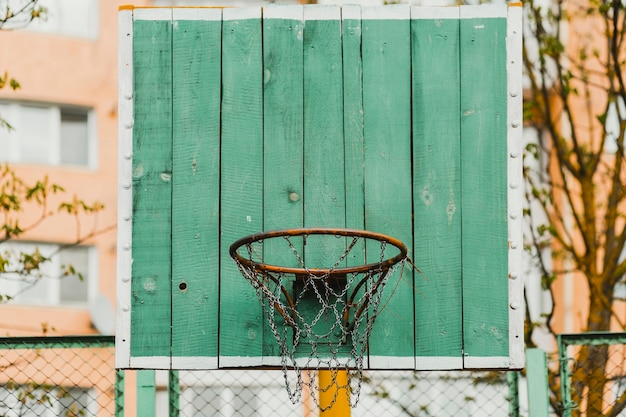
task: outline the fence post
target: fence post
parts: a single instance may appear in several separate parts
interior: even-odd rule
[[[557,341],[559,357],[559,368],[561,399],[561,404],[563,408],[563,412],[562,417],[571,417],[572,414],[571,410],[577,406],[573,403],[571,397],[570,379],[568,363],[569,361],[567,354],[567,348],[568,346],[560,335],[557,335]]]
[[[520,408],[519,401],[519,371],[511,371],[507,372],[507,376],[509,391],[509,417],[521,417],[519,412]]]
[[[178,371],[174,370],[170,370],[168,374],[168,387],[169,409],[169,417],[178,417],[180,410],[180,394],[179,375]]]
[[[539,417],[548,417],[549,413],[548,375],[547,368],[546,355],[544,351],[536,348],[526,350],[526,369],[528,393],[528,399],[529,415]]]
[[[124,417],[124,389],[125,383],[124,379],[125,375],[124,370],[117,369],[115,375],[116,379],[115,380],[115,417]]]
[[[137,417],[156,417],[156,393],[155,370],[139,370],[137,373]]]

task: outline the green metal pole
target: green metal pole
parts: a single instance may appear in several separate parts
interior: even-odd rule
[[[137,417],[156,417],[156,393],[155,370],[139,370],[137,373]]]
[[[529,415],[535,417],[549,417],[549,412],[548,375],[546,356],[545,352],[541,349],[536,348],[526,349],[526,364],[527,376],[528,398]]]
[[[116,370],[115,391],[115,417],[124,417],[124,380],[125,374],[123,369]]]
[[[169,417],[179,417],[180,409],[180,394],[179,375],[178,371],[174,370],[170,370],[168,376],[168,385],[169,407]]]
[[[519,371],[511,371],[507,372],[507,376],[509,391],[509,417],[520,417],[519,391]]]
[[[563,407],[563,412],[562,417],[572,417],[572,409],[576,408],[576,404],[572,402],[571,395],[569,365],[568,367],[569,360],[567,354],[567,349],[568,345],[562,339],[561,335],[557,335],[557,340],[559,356],[559,372],[561,384],[561,403]]]

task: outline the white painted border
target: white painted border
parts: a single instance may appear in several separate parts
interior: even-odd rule
[[[305,20],[341,20],[341,10],[340,6],[336,5],[309,5],[303,8],[303,15]]]
[[[364,7],[363,6],[361,14],[363,20],[407,20],[411,18],[411,6],[408,4],[394,4],[391,5]]]
[[[171,369],[182,370],[194,370],[198,369],[207,370],[214,370],[218,369],[218,357],[203,356],[189,357],[185,357],[173,356],[171,359]]]
[[[117,255],[116,326],[116,357],[115,364],[116,368],[125,368],[130,366],[130,344],[131,340],[130,321],[131,289],[132,245],[132,154],[133,122],[133,9],[121,9],[118,15],[118,146],[118,200]]]
[[[508,101],[507,105],[508,175],[508,199],[509,217],[508,224],[509,246],[508,257],[509,273],[509,344],[510,368],[524,368],[525,359],[524,348],[524,325],[525,313],[523,280],[521,274],[523,267],[523,189],[524,185],[523,172],[523,158],[522,145],[523,141],[522,66],[522,8],[520,4],[508,7],[507,30],[507,93]]]
[[[133,14],[134,20],[164,21],[172,21],[172,8],[135,8]]]
[[[411,6],[411,19],[416,20],[444,20],[449,19],[458,20],[460,17],[460,9],[458,6],[444,7],[439,7],[415,6]]]
[[[140,357],[134,357],[130,358],[130,369],[155,369],[170,370],[170,356],[150,356],[148,357],[142,356]]]
[[[415,370],[463,370],[463,358],[459,356],[457,357],[435,356],[431,357],[415,357]]]
[[[349,20],[351,19],[356,20],[360,20],[361,18],[361,6],[352,4],[354,5],[346,5],[342,6],[341,11],[341,19],[344,20]]]
[[[507,18],[507,4],[483,4],[481,5],[465,5],[459,6],[460,10],[460,19],[473,18]]]
[[[495,368],[506,369],[510,368],[510,362],[509,357],[497,356],[492,357],[488,357],[466,356],[464,359],[464,369],[493,369]]]
[[[262,7],[250,7],[248,8],[224,8],[222,14],[222,19],[225,21],[237,20],[256,19],[260,19],[262,15]]]
[[[222,8],[192,7],[186,7],[184,8],[172,8],[172,21],[181,20],[204,21],[221,21],[222,17]]]
[[[412,356],[401,357],[393,356],[374,356],[370,355],[369,358],[368,369],[386,369],[391,370],[398,369],[396,370],[409,369],[415,369],[415,358]]]
[[[271,4],[263,7],[263,19],[282,19],[303,20],[303,6],[299,5],[273,5]]]

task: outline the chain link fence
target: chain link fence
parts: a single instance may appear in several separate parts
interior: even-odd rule
[[[285,390],[283,373],[279,371],[237,370],[200,371],[115,371],[114,366],[114,337],[82,336],[75,337],[0,338],[0,417],[36,416],[49,417],[107,416],[170,417],[214,416],[226,417],[289,416],[313,417],[320,414],[305,389],[301,401],[292,404]],[[352,417],[509,416],[528,416],[525,396],[519,372],[470,372],[440,371],[425,372],[371,371],[365,373],[359,403],[351,412]],[[561,387],[560,395],[552,396],[555,415],[592,417],[599,416],[626,417],[626,333],[571,334],[558,337],[560,373],[553,381]]]
[[[116,413],[115,395],[116,372],[114,368],[114,341],[112,337],[92,336],[61,338],[54,337],[0,338],[0,416],[5,417],[51,417],[56,416],[69,417],[112,416]]]
[[[516,416],[517,393],[516,386],[517,372],[456,372],[452,371],[422,372],[400,371],[365,372],[361,394],[357,406],[351,410],[351,417],[407,417],[452,416],[456,417],[501,416]],[[243,416],[250,417],[273,416],[318,416],[315,402],[304,391],[302,400],[296,404],[291,403],[285,390],[282,371],[230,371],[182,371],[177,373],[179,396],[175,407],[180,417],[205,416]]]
[[[626,333],[596,332],[598,333],[564,334],[558,336],[560,381],[560,401],[556,401],[561,408],[562,415],[566,417],[575,416],[598,417],[602,416],[615,417],[626,417]]]

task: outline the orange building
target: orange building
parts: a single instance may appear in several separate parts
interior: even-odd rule
[[[9,241],[2,244],[2,250],[32,251],[36,246],[44,256],[54,254],[35,286],[7,275],[1,284],[2,294],[14,297],[11,303],[0,305],[0,331],[5,335],[41,335],[44,326],[50,335],[113,333],[116,272],[117,151],[117,10],[122,1],[66,0],[41,3],[48,8],[47,20],[34,22],[25,29],[0,31],[0,68],[20,82],[21,88],[16,91],[5,88],[0,91],[0,114],[14,129],[0,129],[0,161],[9,163],[29,184],[48,176],[50,181],[64,187],[66,192],[51,199],[47,209],[55,213],[60,201],[71,200],[75,195],[89,204],[97,201],[105,206],[98,214],[82,215],[78,220],[66,214],[54,214],[23,235],[20,243]],[[20,219],[23,227],[39,219],[41,211],[27,207]],[[85,278],[81,281],[75,276],[60,278],[61,265],[72,264]],[[80,245],[64,248],[60,246],[78,241]],[[139,0],[136,4],[146,4],[146,0]]]

